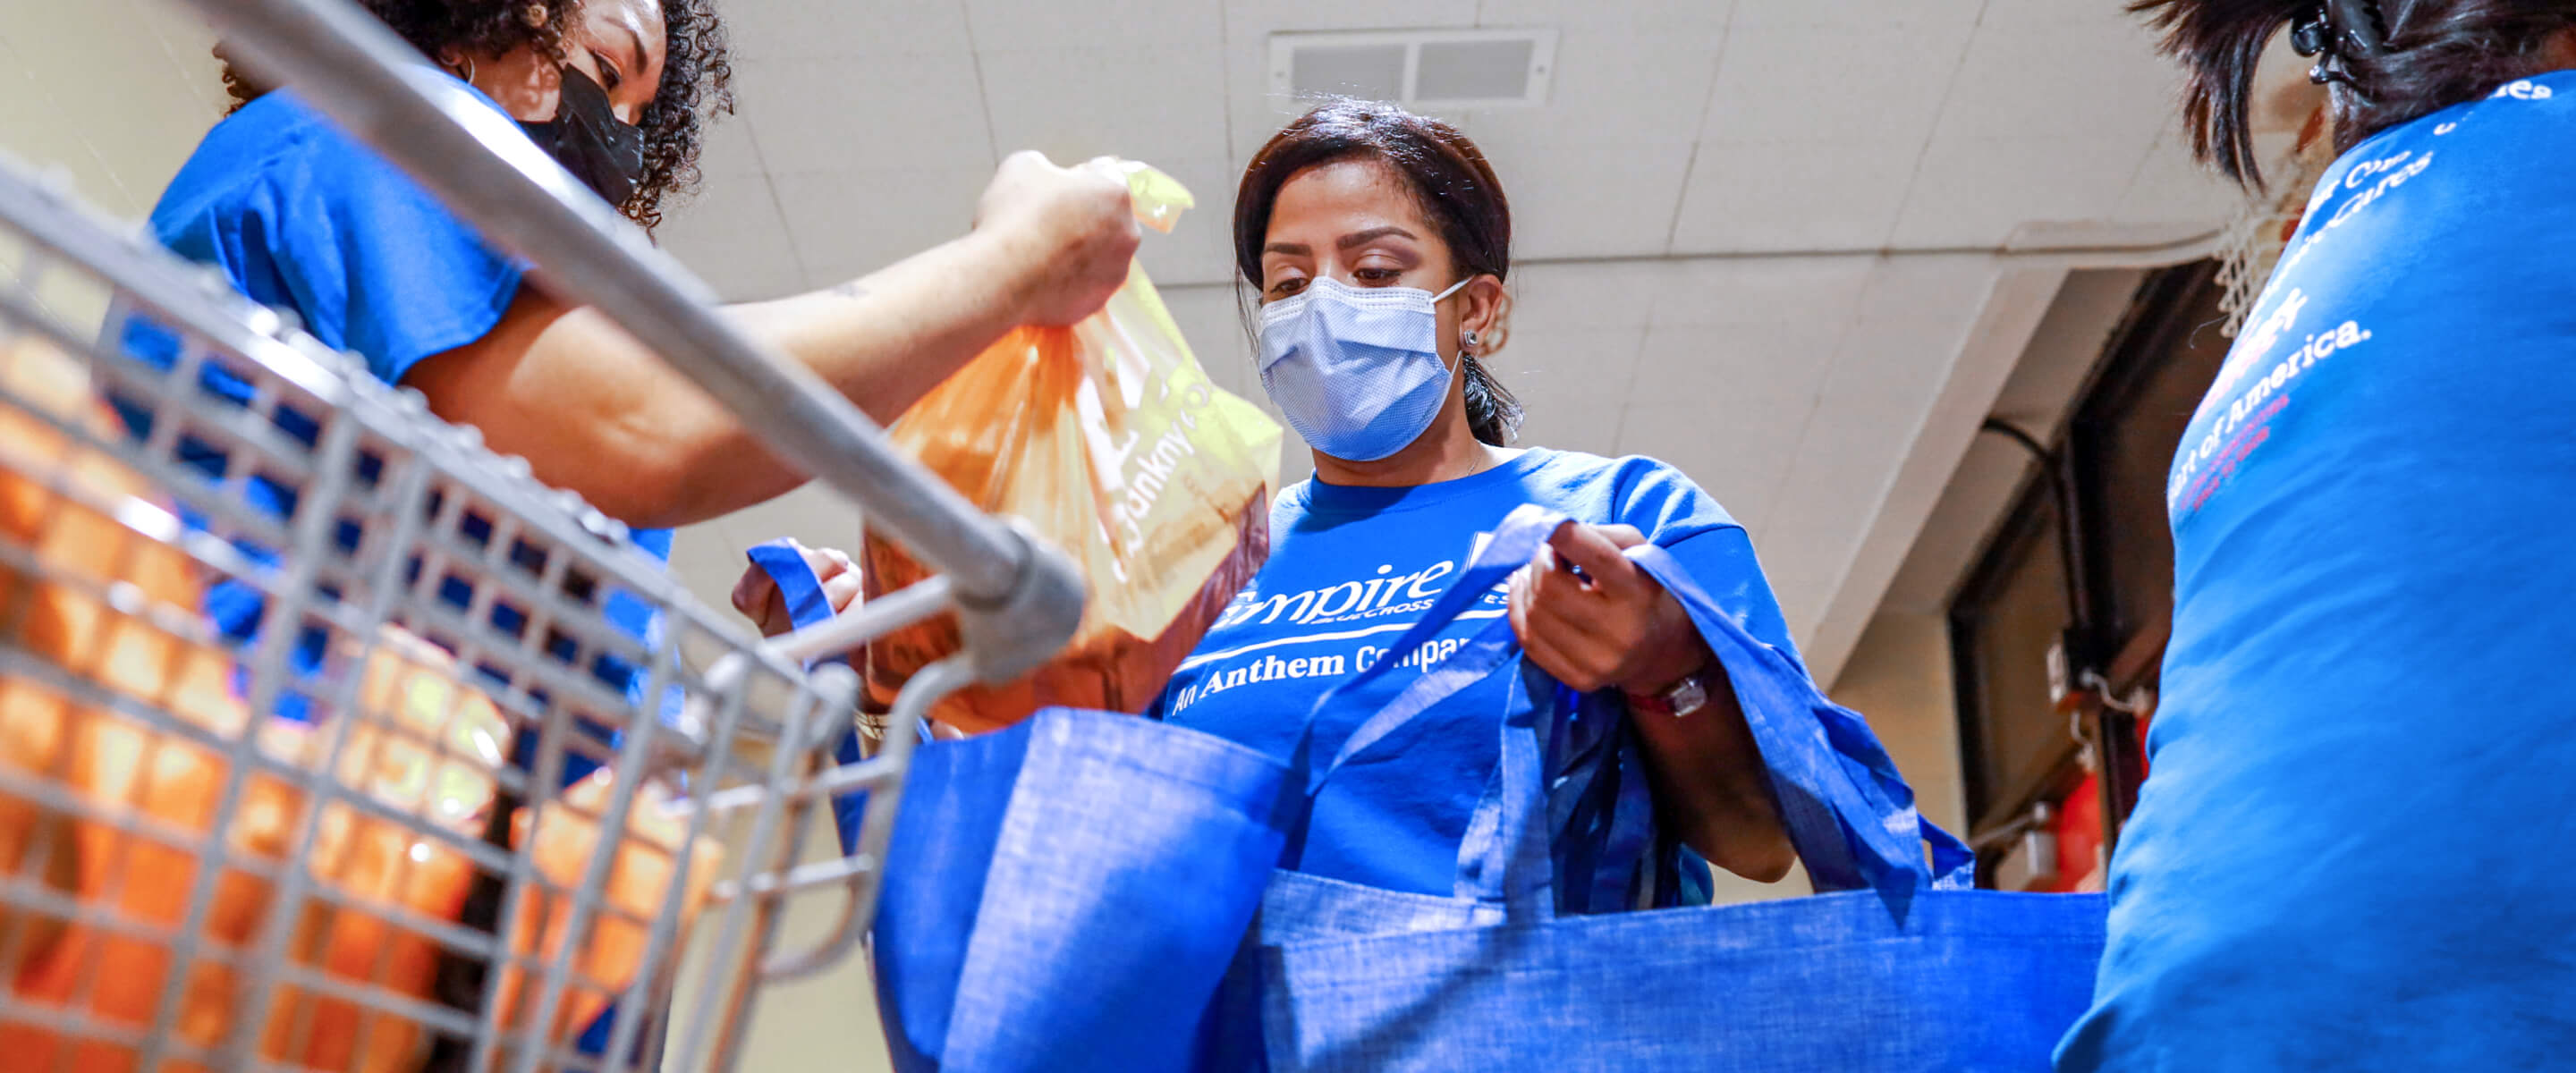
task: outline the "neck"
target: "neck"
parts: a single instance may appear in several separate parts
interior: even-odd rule
[[[1511,452],[1477,441],[1465,417],[1463,405],[1451,405],[1422,437],[1395,455],[1377,461],[1359,462],[1331,457],[1319,451],[1313,454],[1317,477],[1329,484],[1362,487],[1412,487],[1462,478],[1491,468],[1509,457]]]

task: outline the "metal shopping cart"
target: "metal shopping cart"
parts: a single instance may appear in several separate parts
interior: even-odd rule
[[[454,428],[261,307],[13,166],[0,165],[0,1061],[13,1069],[399,1069],[387,1055],[447,1054],[471,1069],[730,1068],[761,986],[816,971],[851,953],[867,925],[913,735],[896,732],[864,763],[835,767],[831,750],[853,727],[855,676],[802,662],[939,613],[957,614],[967,650],[913,679],[891,719],[906,726],[949,689],[1016,676],[1058,649],[1080,618],[1081,590],[1068,564],[899,458],[849,403],[728,328],[705,291],[542,156],[434,78],[383,28],[338,0],[195,0],[234,46],[404,166],[475,224],[533,261],[550,289],[612,315],[942,575],[824,626],[762,644],[744,624],[693,601],[607,519]],[[867,801],[854,853],[799,864],[806,831],[835,795]],[[812,950],[773,950],[784,900],[839,898],[835,933]],[[201,609],[208,586],[248,597],[257,640],[228,647]],[[614,1003],[607,1057],[575,1053],[568,1032]],[[658,612],[659,629],[639,637],[610,621],[620,600]],[[610,773],[559,790],[570,764]],[[701,965],[679,955],[692,939],[716,954]]]

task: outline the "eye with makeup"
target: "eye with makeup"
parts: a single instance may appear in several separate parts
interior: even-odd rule
[[[623,82],[622,72],[607,56],[595,49],[588,49],[588,54],[593,61],[599,73],[598,79],[603,89],[610,92],[616,91]]]
[[[1265,289],[1265,300],[1278,300],[1293,296],[1305,289],[1308,281],[1303,275],[1291,275],[1276,279]]]

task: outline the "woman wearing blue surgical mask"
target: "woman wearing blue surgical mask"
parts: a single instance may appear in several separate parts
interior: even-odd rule
[[[1787,652],[1794,648],[1744,529],[1681,473],[1659,461],[1510,446],[1521,406],[1486,367],[1508,340],[1509,203],[1482,152],[1451,126],[1382,104],[1339,101],[1289,124],[1251,163],[1234,215],[1238,268],[1259,294],[1258,360],[1267,393],[1314,450],[1315,477],[1283,491],[1272,514],[1273,556],[1177,673],[1152,714],[1284,756],[1306,713],[1327,689],[1377,659],[1459,574],[1479,538],[1520,504],[1541,503],[1576,518],[1507,589],[1493,593],[1414,661],[1430,666],[1494,618],[1509,616],[1531,660],[1569,686],[1623,693],[1646,755],[1662,828],[1710,861],[1755,880],[1777,880],[1794,860],[1734,693],[1677,604],[1620,553],[1643,540],[1667,547],[1706,580],[1754,634]],[[1316,805],[1296,870],[1375,886],[1449,896],[1464,828],[1495,767],[1509,675],[1497,675],[1399,732],[1407,739],[1343,770]],[[1315,748],[1325,756],[1408,681],[1399,673],[1319,722]]]

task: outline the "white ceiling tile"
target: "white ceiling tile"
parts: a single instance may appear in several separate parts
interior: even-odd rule
[[[1651,322],[1658,328],[1780,323],[1811,329],[1842,324],[1850,320],[1876,263],[1873,258],[1842,256],[1811,257],[1778,256],[1678,260],[1661,264],[1650,279],[1655,299]]]
[[[1976,23],[1985,0],[1736,0],[1732,25],[1741,28],[1784,26],[1861,26],[1879,24]]]
[[[1223,160],[1226,155],[1226,108],[1223,79],[1214,58],[1174,59],[1145,46],[1115,46],[1111,49],[1021,49],[985,52],[979,58],[992,114],[992,138],[998,150],[1039,149],[1060,162],[1110,155],[1157,164],[1166,160]]]
[[[1614,257],[1661,249],[1670,231],[1695,148],[1688,139],[1602,142],[1578,137],[1555,137],[1537,145],[1480,142],[1511,200],[1516,256],[1527,259]]]
[[[1525,392],[1519,396],[1525,408],[1524,419],[1513,446],[1584,452],[1609,457],[1617,457],[1623,408],[1617,405],[1587,405],[1571,401],[1537,397]]]
[[[1129,45],[1104,48],[1059,48],[985,51],[980,57],[996,147],[1004,154],[1022,148],[1037,148],[1062,162],[1109,154],[1149,162],[1226,158],[1224,87],[1217,61],[1208,55],[1173,57],[1170,49]]]
[[[230,105],[230,96],[221,83],[221,62],[211,54],[217,38],[211,26],[192,9],[154,0],[129,0],[143,25],[152,32],[168,57],[169,69],[177,73],[209,117],[221,115]]]
[[[1678,467],[1759,539],[1766,530],[1770,493],[1805,414],[1780,411],[1719,412],[1707,404],[1632,405],[1624,410],[1616,453],[1648,456]]]
[[[1047,0],[1041,4],[1022,0],[963,0],[976,47],[983,49],[1081,48],[1181,44],[1213,49],[1220,40],[1221,5],[1207,0]]]
[[[990,176],[988,168],[972,168],[780,173],[771,177],[798,258],[807,271],[807,287],[827,287],[878,269],[969,232],[976,203]],[[881,196],[888,191],[901,191],[901,198]]]
[[[1919,137],[1836,141],[1703,142],[1698,151],[1672,240],[1674,253],[1872,249],[1885,245],[1905,202],[1907,187],[1922,151]]]
[[[2128,13],[2122,4],[2067,3],[2062,0],[1984,0],[1981,25],[2013,28],[2024,28],[2046,26],[2081,26],[2109,32],[2145,32],[2145,17]]]
[[[724,12],[736,55],[765,61],[824,57],[846,59],[904,54],[962,55],[970,48],[965,12],[957,0],[775,0],[726,5]]]
[[[2249,205],[2248,195],[2208,167],[2193,159],[2186,139],[2177,133],[2160,140],[2143,161],[2114,212],[2124,222],[2167,221],[2193,221],[2218,226]]]
[[[1860,298],[1858,320],[1939,321],[1953,324],[1956,332],[1965,332],[1992,293],[2001,267],[1993,256],[1983,253],[1894,254],[1873,261],[1867,286]],[[1938,344],[1955,350],[1955,334]]]
[[[1662,261],[1572,264],[1535,264],[1515,270],[1511,278],[1513,330],[1550,331],[1586,328],[1643,326],[1654,306],[1661,278],[1674,270]]]
[[[1729,35],[1702,130],[1704,138],[1717,141],[1765,141],[1817,138],[1918,140],[1939,112],[1942,94],[1967,46],[1972,25],[1953,21],[1918,25],[1867,23],[1859,25],[1738,28]]]
[[[1478,24],[1498,28],[1572,27],[1649,28],[1693,29],[1724,25],[1732,13],[1735,0],[1588,0],[1572,11],[1563,0],[1481,0]]]
[[[749,123],[742,115],[717,116],[703,126],[705,141],[699,160],[700,171],[707,175],[763,175],[767,172]]]
[[[1279,31],[1373,30],[1476,26],[1480,0],[1306,0],[1286,4],[1276,0],[1224,0],[1224,15],[1230,32],[1241,26],[1261,35]]]
[[[1601,28],[1587,19],[1561,32],[1547,105],[1533,109],[1495,110],[1494,117],[1547,115],[1556,129],[1602,141],[1674,137],[1687,134],[1698,123],[1719,65],[1724,30],[1716,23],[1637,28]]]
[[[741,119],[747,119],[766,165],[776,172],[880,171],[977,167],[988,172],[996,164],[973,57],[961,51],[953,53],[834,59],[740,60],[735,65]],[[891,187],[881,193],[898,197],[907,191]]]
[[[2110,220],[2151,142],[2130,136],[2107,139],[2054,136],[1939,139],[1927,150],[1892,243],[1903,248],[1998,247],[2020,225],[2039,222],[2074,223]]]
[[[664,222],[655,239],[700,278],[710,282],[726,302],[780,297],[805,290],[806,277],[765,174],[711,176],[697,196],[667,207]]]
[[[1615,445],[1616,420],[1628,397],[1628,384],[1638,365],[1646,335],[1645,327],[1535,330],[1515,324],[1508,336],[1507,347],[1482,363],[1521,399],[1530,414],[1531,427],[1550,434],[1546,439],[1531,435],[1531,442],[1603,452]]]
[[[1844,330],[1844,323],[1781,320],[1723,325],[1655,325],[1647,331],[1634,375],[1629,378],[1628,403],[1632,408],[1690,404],[1716,423],[1767,420],[1786,414],[1800,418],[1814,406]],[[1792,423],[1783,431],[1784,439],[1768,447],[1786,455],[1799,425]]]
[[[2152,35],[2117,26],[2108,31],[2097,25],[2024,28],[1981,26],[1970,42],[1934,133],[1935,140],[1952,137],[2008,137],[2127,138],[2142,146],[2171,124],[2178,98],[2179,70],[2155,54]]]
[[[147,13],[130,2],[23,5],[0,20],[0,42],[6,42],[10,68],[26,79],[9,92],[34,98],[32,128],[21,134],[14,124],[5,144],[37,161],[67,168],[84,198],[119,216],[143,215],[221,113],[207,103],[222,96],[207,93],[205,79],[215,77],[211,59],[190,63],[136,62],[138,47],[162,55],[165,45],[151,22],[168,18],[158,4]],[[183,23],[172,34],[186,33]]]
[[[1812,419],[1806,427],[1774,501],[1774,534],[1837,549],[1828,559],[1837,569],[1848,560],[1867,530],[1867,523],[1904,461],[1958,355],[1957,317],[1934,320],[1870,320],[1857,323],[1844,336]]]
[[[1274,0],[1223,0],[1224,54],[1228,90],[1230,153],[1238,161],[1248,161],[1282,126],[1311,107],[1313,102],[1271,94],[1268,68],[1268,36],[1275,32],[1405,29],[1476,26],[1479,0],[1318,0],[1287,4]]]
[[[1162,286],[1230,284],[1235,276],[1231,230],[1231,211],[1237,176],[1234,166],[1223,157],[1147,160],[1191,190],[1197,206],[1184,213],[1169,234],[1146,231],[1138,255],[1151,278]]]

